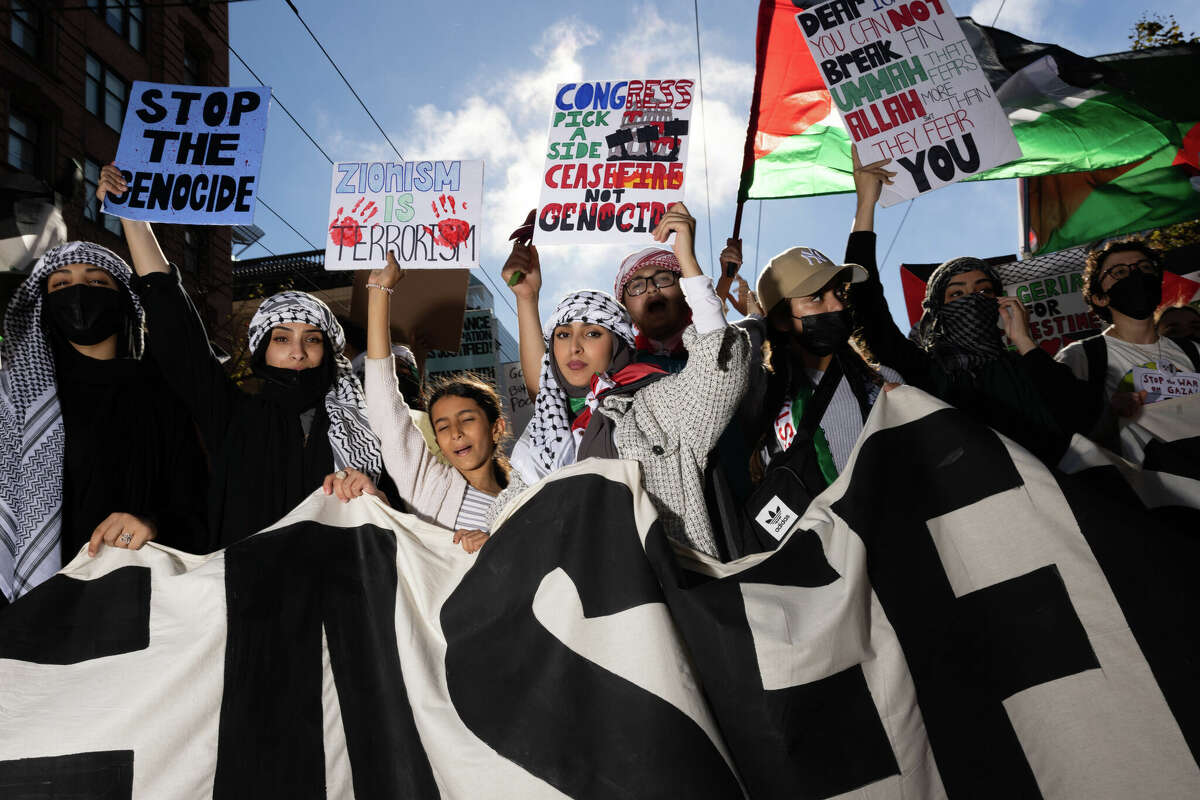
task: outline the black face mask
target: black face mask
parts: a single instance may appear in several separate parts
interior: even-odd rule
[[[821,357],[828,355],[845,346],[849,339],[850,332],[849,311],[844,310],[833,312],[826,312],[798,317],[802,322],[802,331],[796,337],[801,346],[811,354]]]
[[[255,365],[253,370],[256,375],[264,379],[262,395],[296,413],[300,413],[320,404],[332,386],[335,375],[334,360],[327,351],[320,365],[299,370],[274,367],[261,363]]]
[[[97,344],[120,331],[127,320],[126,304],[119,290],[81,284],[75,284],[48,294],[42,302],[48,320],[72,343],[88,346]]]
[[[1139,269],[1115,283],[1108,291],[1109,307],[1133,319],[1141,320],[1149,318],[1161,302],[1162,296],[1162,279],[1160,275],[1144,273]]]

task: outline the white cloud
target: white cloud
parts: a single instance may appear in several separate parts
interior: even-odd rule
[[[555,86],[564,82],[641,74],[651,77],[696,77],[695,50],[689,46],[664,47],[662,42],[693,43],[696,34],[690,25],[666,20],[650,5],[632,12],[628,29],[610,37],[570,17],[549,25],[532,51],[537,63],[530,69],[514,70],[488,83],[492,87],[506,87],[494,94],[469,93],[448,104],[426,104],[411,110],[407,127],[396,141],[406,158],[447,157],[480,158],[485,161],[485,205],[482,225],[483,265],[504,293],[497,275],[509,251],[508,235],[537,204],[546,148],[550,109]],[[739,62],[705,51],[703,107],[693,110],[686,196],[689,208],[701,224],[696,248],[702,265],[707,263],[708,238],[705,229],[705,181],[707,176],[714,212],[734,206],[754,73],[754,64]],[[542,309],[545,315],[566,292],[579,288],[610,289],[618,262],[631,248],[624,246],[554,246],[540,249],[544,273]],[[337,130],[327,137],[333,152],[389,157],[391,150],[372,137],[358,141],[357,136]],[[714,246],[719,251],[725,238],[714,234]],[[706,177],[704,159],[706,141],[710,170]],[[505,309],[504,300],[497,298],[497,309]]]

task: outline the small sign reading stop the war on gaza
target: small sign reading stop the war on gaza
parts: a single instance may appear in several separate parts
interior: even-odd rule
[[[131,220],[187,224],[229,225],[252,224],[270,101],[270,87],[236,88],[161,84],[136,81],[133,85],[115,160],[130,188],[121,196],[108,195],[104,202],[104,212]]]
[[[947,0],[830,0],[812,5],[795,16],[819,70],[864,164],[891,157],[896,173],[894,184],[882,187],[881,205],[888,206],[961,180],[1019,157],[1021,152],[1009,122]]]

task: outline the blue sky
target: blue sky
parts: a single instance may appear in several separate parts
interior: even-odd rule
[[[293,0],[405,158],[482,158],[486,161],[482,264],[505,294],[497,275],[508,252],[507,235],[536,203],[554,86],[563,81],[642,75],[649,77],[697,77],[696,34],[692,1],[664,0],[653,4],[615,0],[591,5],[527,1],[431,3]],[[710,265],[708,215],[714,258],[732,229],[737,182],[753,80],[756,2],[702,0],[699,5],[704,102],[694,115],[685,202],[698,220],[697,251],[702,267]],[[335,161],[394,157],[392,150],[282,0],[230,3],[230,42]],[[889,301],[898,315],[903,309],[897,267],[902,262],[933,262],[959,255],[989,256],[1015,252],[1018,239],[1016,181],[952,185],[915,201],[883,269]],[[1142,11],[1175,15],[1186,31],[1200,30],[1200,3],[1098,0],[1005,0],[997,26],[1034,40],[1057,43],[1086,56],[1128,49],[1131,27]],[[331,167],[279,108],[272,108],[261,178],[261,197],[313,242],[323,244]],[[798,244],[815,247],[840,260],[853,213],[853,195],[762,202],[760,231],[758,201],[748,202],[742,228],[748,275],[774,254]],[[546,314],[563,294],[575,288],[610,288],[617,262],[631,247],[541,247],[545,283],[541,306]],[[260,206],[255,222],[267,232],[263,243],[277,254],[309,249],[309,245]],[[904,215],[906,203],[876,213],[881,261]],[[990,25],[1001,0],[955,3],[955,11]],[[255,85],[247,72],[230,57],[230,85]],[[515,333],[515,316],[499,297],[496,314]],[[243,257],[267,255],[254,246]]]

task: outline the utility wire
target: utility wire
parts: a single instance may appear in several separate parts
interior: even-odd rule
[[[273,209],[260,195],[256,201],[265,208],[282,222],[298,236],[302,239],[314,250],[320,250],[324,249],[317,246],[280,214]]]
[[[1000,6],[992,22],[991,27],[995,27],[996,23],[1005,4],[1006,0],[1001,0]]]
[[[303,19],[292,0],[283,0],[293,12],[346,85],[401,161],[405,160],[395,145],[362,99],[311,29]]]
[[[883,259],[880,263],[879,268],[880,274],[882,274],[883,268],[886,265],[888,258],[910,212],[915,198],[910,201],[900,222],[894,234]]]
[[[287,108],[272,90],[271,97],[275,102],[285,113],[331,165],[335,162],[306,129]],[[227,39],[226,46],[242,65],[260,85],[266,87],[265,83],[236,51]]]
[[[758,200],[757,221],[755,244],[755,285],[751,288],[757,290],[757,283],[761,267],[761,261],[759,249],[759,245],[761,233],[763,200]]]
[[[698,0],[694,0],[694,13],[696,36],[698,72],[698,95],[701,117],[701,123],[705,131],[703,146],[703,155],[705,171],[706,214],[710,255],[710,270],[716,274],[716,269],[712,236],[711,209],[711,200],[709,190],[709,163],[707,157],[707,140],[709,133],[706,125],[702,70],[700,31],[698,12]]]

